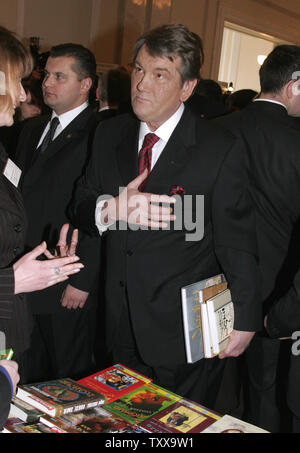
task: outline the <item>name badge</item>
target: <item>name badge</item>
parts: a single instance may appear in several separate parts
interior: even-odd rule
[[[7,162],[3,171],[3,175],[16,187],[18,187],[19,182],[22,172],[20,168],[10,159],[8,158]]]

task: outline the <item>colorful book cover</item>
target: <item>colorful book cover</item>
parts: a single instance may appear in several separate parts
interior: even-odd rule
[[[220,419],[220,416],[210,411],[206,408],[196,403],[185,399],[181,399],[162,411],[141,423],[142,427],[153,433],[179,433],[183,434],[190,433],[199,433],[215,422]]]
[[[12,357],[14,352],[12,348],[10,348],[3,351],[0,351],[0,360],[11,360]]]
[[[31,405],[14,396],[12,399],[11,404],[10,413],[16,417],[20,418],[22,421],[31,423],[38,422],[40,417],[40,416],[44,413],[39,410]]]
[[[138,433],[147,432],[142,428],[131,424],[124,419],[114,414],[109,412],[102,407],[95,407],[97,408],[88,409],[84,411],[72,414],[68,414],[58,417],[52,417],[45,415],[41,417],[41,422],[50,427],[58,429],[60,432],[64,433]]]
[[[65,413],[76,412],[92,407],[104,404],[105,398],[103,395],[69,378],[65,378],[32,384],[20,385],[17,392],[17,397],[46,413],[53,416],[61,415]]]
[[[39,422],[37,423],[32,424],[26,423],[17,423],[12,425],[6,426],[4,428],[2,432],[5,433],[28,433],[32,434],[39,433],[49,434],[54,433],[59,433],[61,432],[55,429],[57,428],[51,428]]]
[[[232,434],[235,433],[270,433],[263,429],[256,426],[243,421],[229,415],[225,415],[209,427],[202,432],[205,433],[219,433],[223,434],[228,433]]]
[[[80,380],[78,382],[88,387],[105,395],[107,404],[119,398],[123,395],[132,391],[135,389],[140,387],[146,383],[150,383],[152,380],[120,364],[119,363]]]
[[[139,388],[104,406],[105,409],[125,419],[131,423],[138,425],[155,414],[165,409],[181,398],[179,396],[150,382]]]

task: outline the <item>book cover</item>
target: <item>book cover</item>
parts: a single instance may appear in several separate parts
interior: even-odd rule
[[[17,397],[49,415],[56,416],[66,413],[81,411],[87,408],[93,407],[104,404],[105,398],[103,395],[69,378],[65,378],[32,384],[27,384],[18,386]]]
[[[202,432],[203,433],[222,433],[220,434],[229,433],[270,433],[262,429],[253,425],[238,419],[229,415],[225,415]]]
[[[41,415],[43,415],[43,412],[42,412],[33,406],[20,399],[15,396],[14,395],[11,402],[10,413],[14,416],[20,418],[22,421],[31,423],[38,422]]]
[[[220,419],[220,416],[200,405],[186,399],[181,399],[162,411],[141,423],[141,426],[145,428],[152,433],[179,433],[183,434],[192,433],[200,433],[206,428]]]
[[[72,414],[68,414],[58,417],[52,417],[47,415],[41,416],[41,422],[48,426],[56,429],[63,433],[138,433],[147,432],[142,428],[131,424],[124,419],[106,410],[102,407],[97,407]]]
[[[231,299],[231,294],[229,288],[206,301],[209,324],[211,335],[213,353],[216,355],[226,348],[230,335],[233,329],[234,323],[234,308],[233,303]]]
[[[219,274],[215,276],[181,288],[183,322],[187,361],[189,363],[193,363],[205,357],[204,346],[201,311],[201,305],[214,291],[218,292],[224,290],[224,284],[227,285],[224,274]]]
[[[12,348],[10,348],[3,351],[0,351],[0,360],[11,360],[12,357],[14,352]]]
[[[181,398],[179,396],[154,384],[150,383],[139,388],[104,406],[105,409],[125,419],[130,423],[139,425],[143,421],[166,408]]]
[[[80,383],[106,396],[106,404],[133,390],[140,387],[146,383],[152,382],[150,381],[152,380],[120,364],[117,364],[77,381]]]
[[[32,434],[39,433],[44,433],[48,434],[55,433],[59,433],[61,432],[55,429],[57,428],[51,428],[39,422],[32,424],[24,422],[22,423],[17,423],[5,426],[2,432],[5,433],[24,433],[22,434],[28,433]]]

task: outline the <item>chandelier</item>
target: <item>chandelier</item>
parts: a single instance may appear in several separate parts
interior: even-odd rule
[[[159,9],[163,9],[165,7],[170,7],[171,5],[171,0],[151,0],[153,1],[153,5],[159,8]],[[134,4],[139,6],[146,5],[146,0],[133,0],[133,2]]]

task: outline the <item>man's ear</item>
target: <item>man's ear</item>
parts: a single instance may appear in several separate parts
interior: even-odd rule
[[[92,85],[92,79],[89,77],[82,79],[81,84],[81,92],[86,94],[87,93],[88,93]]]
[[[190,80],[186,80],[183,85],[181,95],[181,101],[184,102],[188,100],[188,99],[192,94],[198,82],[198,80],[197,79],[194,79]]]
[[[284,90],[286,95],[288,99],[292,99],[295,95],[296,96],[300,95],[300,80],[291,80],[285,85]]]

